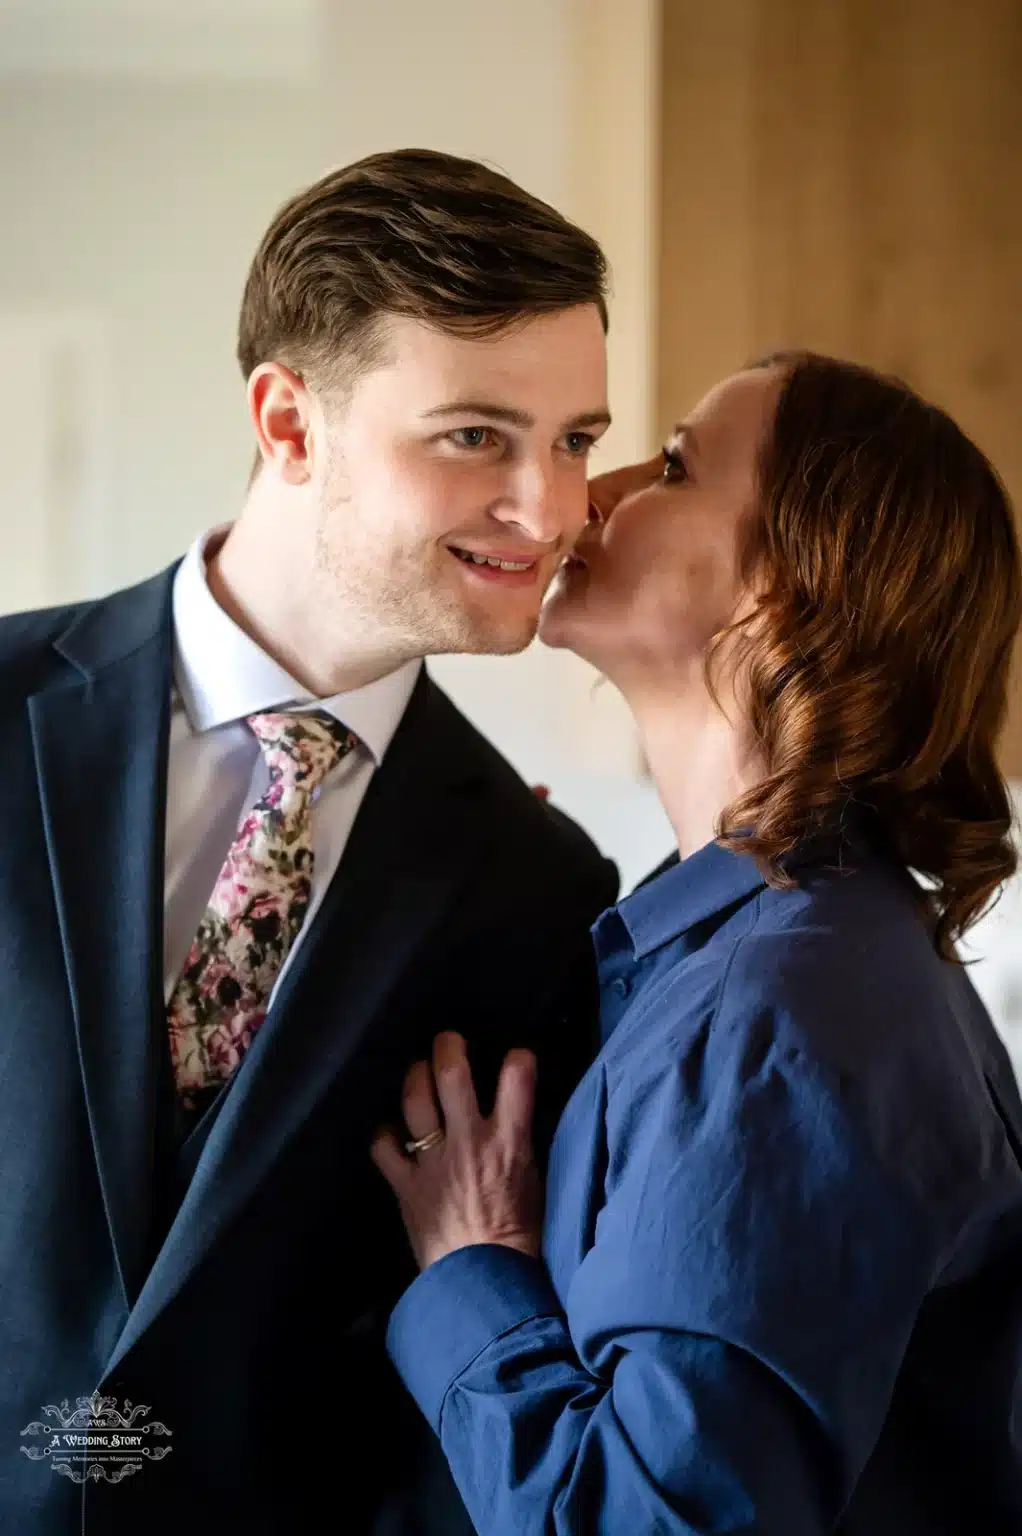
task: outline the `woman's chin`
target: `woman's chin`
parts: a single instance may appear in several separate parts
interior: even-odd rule
[[[537,633],[539,640],[548,647],[555,648],[574,649],[574,637],[578,627],[578,613],[577,606],[561,584],[561,578],[557,578],[541,610]]]
[[[597,655],[602,652],[606,633],[599,605],[595,603],[588,570],[570,567],[561,570],[555,578],[541,610],[537,636],[546,647],[570,650],[600,670]]]

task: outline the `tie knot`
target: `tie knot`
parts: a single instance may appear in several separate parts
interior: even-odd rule
[[[282,713],[260,713],[248,717],[247,723],[259,743],[269,771],[271,782],[280,781],[288,788],[301,789],[310,794],[317,788],[336,763],[358,744],[358,738],[343,725],[325,712],[318,711],[298,714]]]

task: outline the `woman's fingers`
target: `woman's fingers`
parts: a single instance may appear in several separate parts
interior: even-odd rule
[[[402,1110],[410,1139],[417,1140],[427,1136],[438,1129],[441,1123],[439,1110],[434,1090],[433,1073],[428,1062],[419,1060],[410,1068],[406,1076],[402,1093]]]
[[[394,1191],[400,1196],[406,1185],[409,1172],[412,1166],[403,1151],[398,1139],[392,1131],[385,1129],[379,1132],[371,1143],[370,1152],[374,1162]]]
[[[464,1039],[457,1032],[447,1031],[435,1037],[433,1053],[433,1073],[438,1097],[448,1131],[468,1130],[480,1119],[476,1094]]]
[[[528,1143],[531,1139],[537,1071],[536,1056],[526,1049],[512,1049],[505,1058],[498,1081],[492,1118],[502,1132],[515,1142]]]
[[[407,1073],[402,1102],[408,1130],[400,1136],[381,1128],[371,1145],[372,1159],[397,1196],[412,1249],[421,1268],[467,1245],[499,1243],[536,1257],[541,1250],[542,1192],[530,1147],[536,1063],[531,1051],[510,1051],[501,1070],[493,1115],[483,1118],[480,1113],[464,1038],[450,1030],[435,1038],[431,1066],[420,1061]],[[445,1135],[436,1146],[408,1155],[406,1142],[421,1140],[439,1128],[442,1116]]]

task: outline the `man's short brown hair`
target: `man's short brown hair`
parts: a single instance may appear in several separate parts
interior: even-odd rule
[[[247,279],[240,315],[237,355],[245,379],[263,361],[279,361],[316,386],[344,385],[378,358],[378,320],[387,314],[414,318],[455,334],[493,336],[521,319],[589,303],[597,306],[606,327],[606,261],[597,242],[545,203],[481,163],[423,149],[407,149],[376,154],[332,172],[288,201],[278,212],[260,244]]]

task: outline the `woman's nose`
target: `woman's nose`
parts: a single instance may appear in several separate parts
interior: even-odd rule
[[[591,480],[588,488],[589,500],[589,522],[601,525],[605,524],[619,501],[627,494],[634,476],[634,466],[628,466],[604,474]]]
[[[588,489],[590,509],[590,518],[605,523],[619,502],[627,496],[662,478],[662,457],[658,455],[649,460],[639,463],[631,464],[597,477],[590,481]]]
[[[621,470],[604,474],[591,480],[588,487],[588,507],[587,526],[591,524],[601,526],[606,523],[614,508],[624,492]]]

